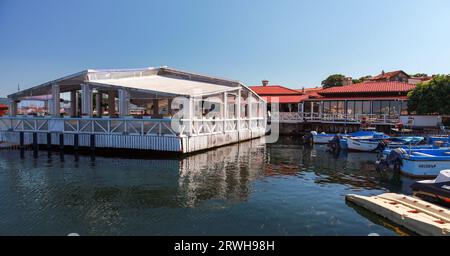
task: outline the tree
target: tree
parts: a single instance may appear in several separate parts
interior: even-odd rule
[[[416,88],[412,91],[408,93],[408,112],[414,112],[417,114],[437,114],[446,115],[450,114],[450,75],[437,75],[430,81],[417,84]]]
[[[373,77],[369,75],[368,76],[364,76],[357,79],[353,79],[353,84],[361,83],[365,81],[370,79],[371,78]]]
[[[322,81],[322,84],[323,88],[328,88],[338,86],[342,86],[345,78],[345,76],[341,74],[333,74],[335,75],[330,75],[326,80]]]
[[[425,77],[429,76],[425,73],[418,73],[411,75],[411,77]]]

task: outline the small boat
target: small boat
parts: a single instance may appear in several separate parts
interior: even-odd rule
[[[450,170],[444,170],[439,173],[436,179],[432,180],[426,180],[418,181],[411,185],[413,191],[413,195],[428,201],[446,206],[450,206]]]
[[[401,137],[392,137],[389,139],[389,143],[388,147],[391,148],[401,147],[406,146],[415,146],[425,142],[425,138],[424,137],[416,136],[403,136]]]
[[[363,137],[348,137],[347,140],[348,150],[359,151],[366,152],[370,152],[374,151],[379,148],[380,144],[380,142],[384,139],[375,138],[371,136],[366,137],[362,136]]]
[[[450,148],[428,149],[410,149],[399,148],[386,151],[387,156],[378,162],[378,168],[383,169],[392,165],[397,167],[401,172],[406,175],[416,177],[434,177],[438,176],[441,170],[449,169],[450,165]]]
[[[332,134],[322,133],[318,134],[316,131],[312,131],[311,133],[313,137],[313,142],[316,144],[328,144],[336,135],[337,134]]]

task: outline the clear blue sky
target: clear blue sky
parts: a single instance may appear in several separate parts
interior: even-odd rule
[[[328,74],[337,73],[357,77],[368,74],[374,75],[384,70],[402,69],[408,72],[450,73],[450,1],[444,0],[425,1],[387,0],[293,1],[207,0],[163,1],[59,0],[0,0],[0,97],[15,92],[18,84],[24,88],[89,68],[128,68],[166,65],[175,68],[240,80],[248,85],[259,84],[262,79],[269,79],[271,83],[296,88],[317,86]]]

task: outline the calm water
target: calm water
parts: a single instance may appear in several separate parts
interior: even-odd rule
[[[376,172],[374,166],[375,154],[351,153],[334,156],[327,154],[324,147],[303,148],[293,138],[285,137],[276,144],[265,145],[263,139],[225,147],[188,157],[182,160],[159,160],[111,158],[67,155],[41,151],[36,159],[31,151],[26,151],[22,160],[19,151],[0,151],[0,235],[64,235],[74,232],[84,235],[365,235],[376,233],[383,235],[397,235],[403,233],[369,213],[353,208],[345,203],[344,195],[350,193],[370,195],[388,191],[409,193],[408,188],[412,181],[392,174]]]

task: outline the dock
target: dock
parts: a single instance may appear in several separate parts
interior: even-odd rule
[[[417,234],[427,236],[450,236],[450,210],[413,197],[392,193],[387,193],[376,196],[363,196],[352,194],[346,195],[346,200],[377,214]]]

